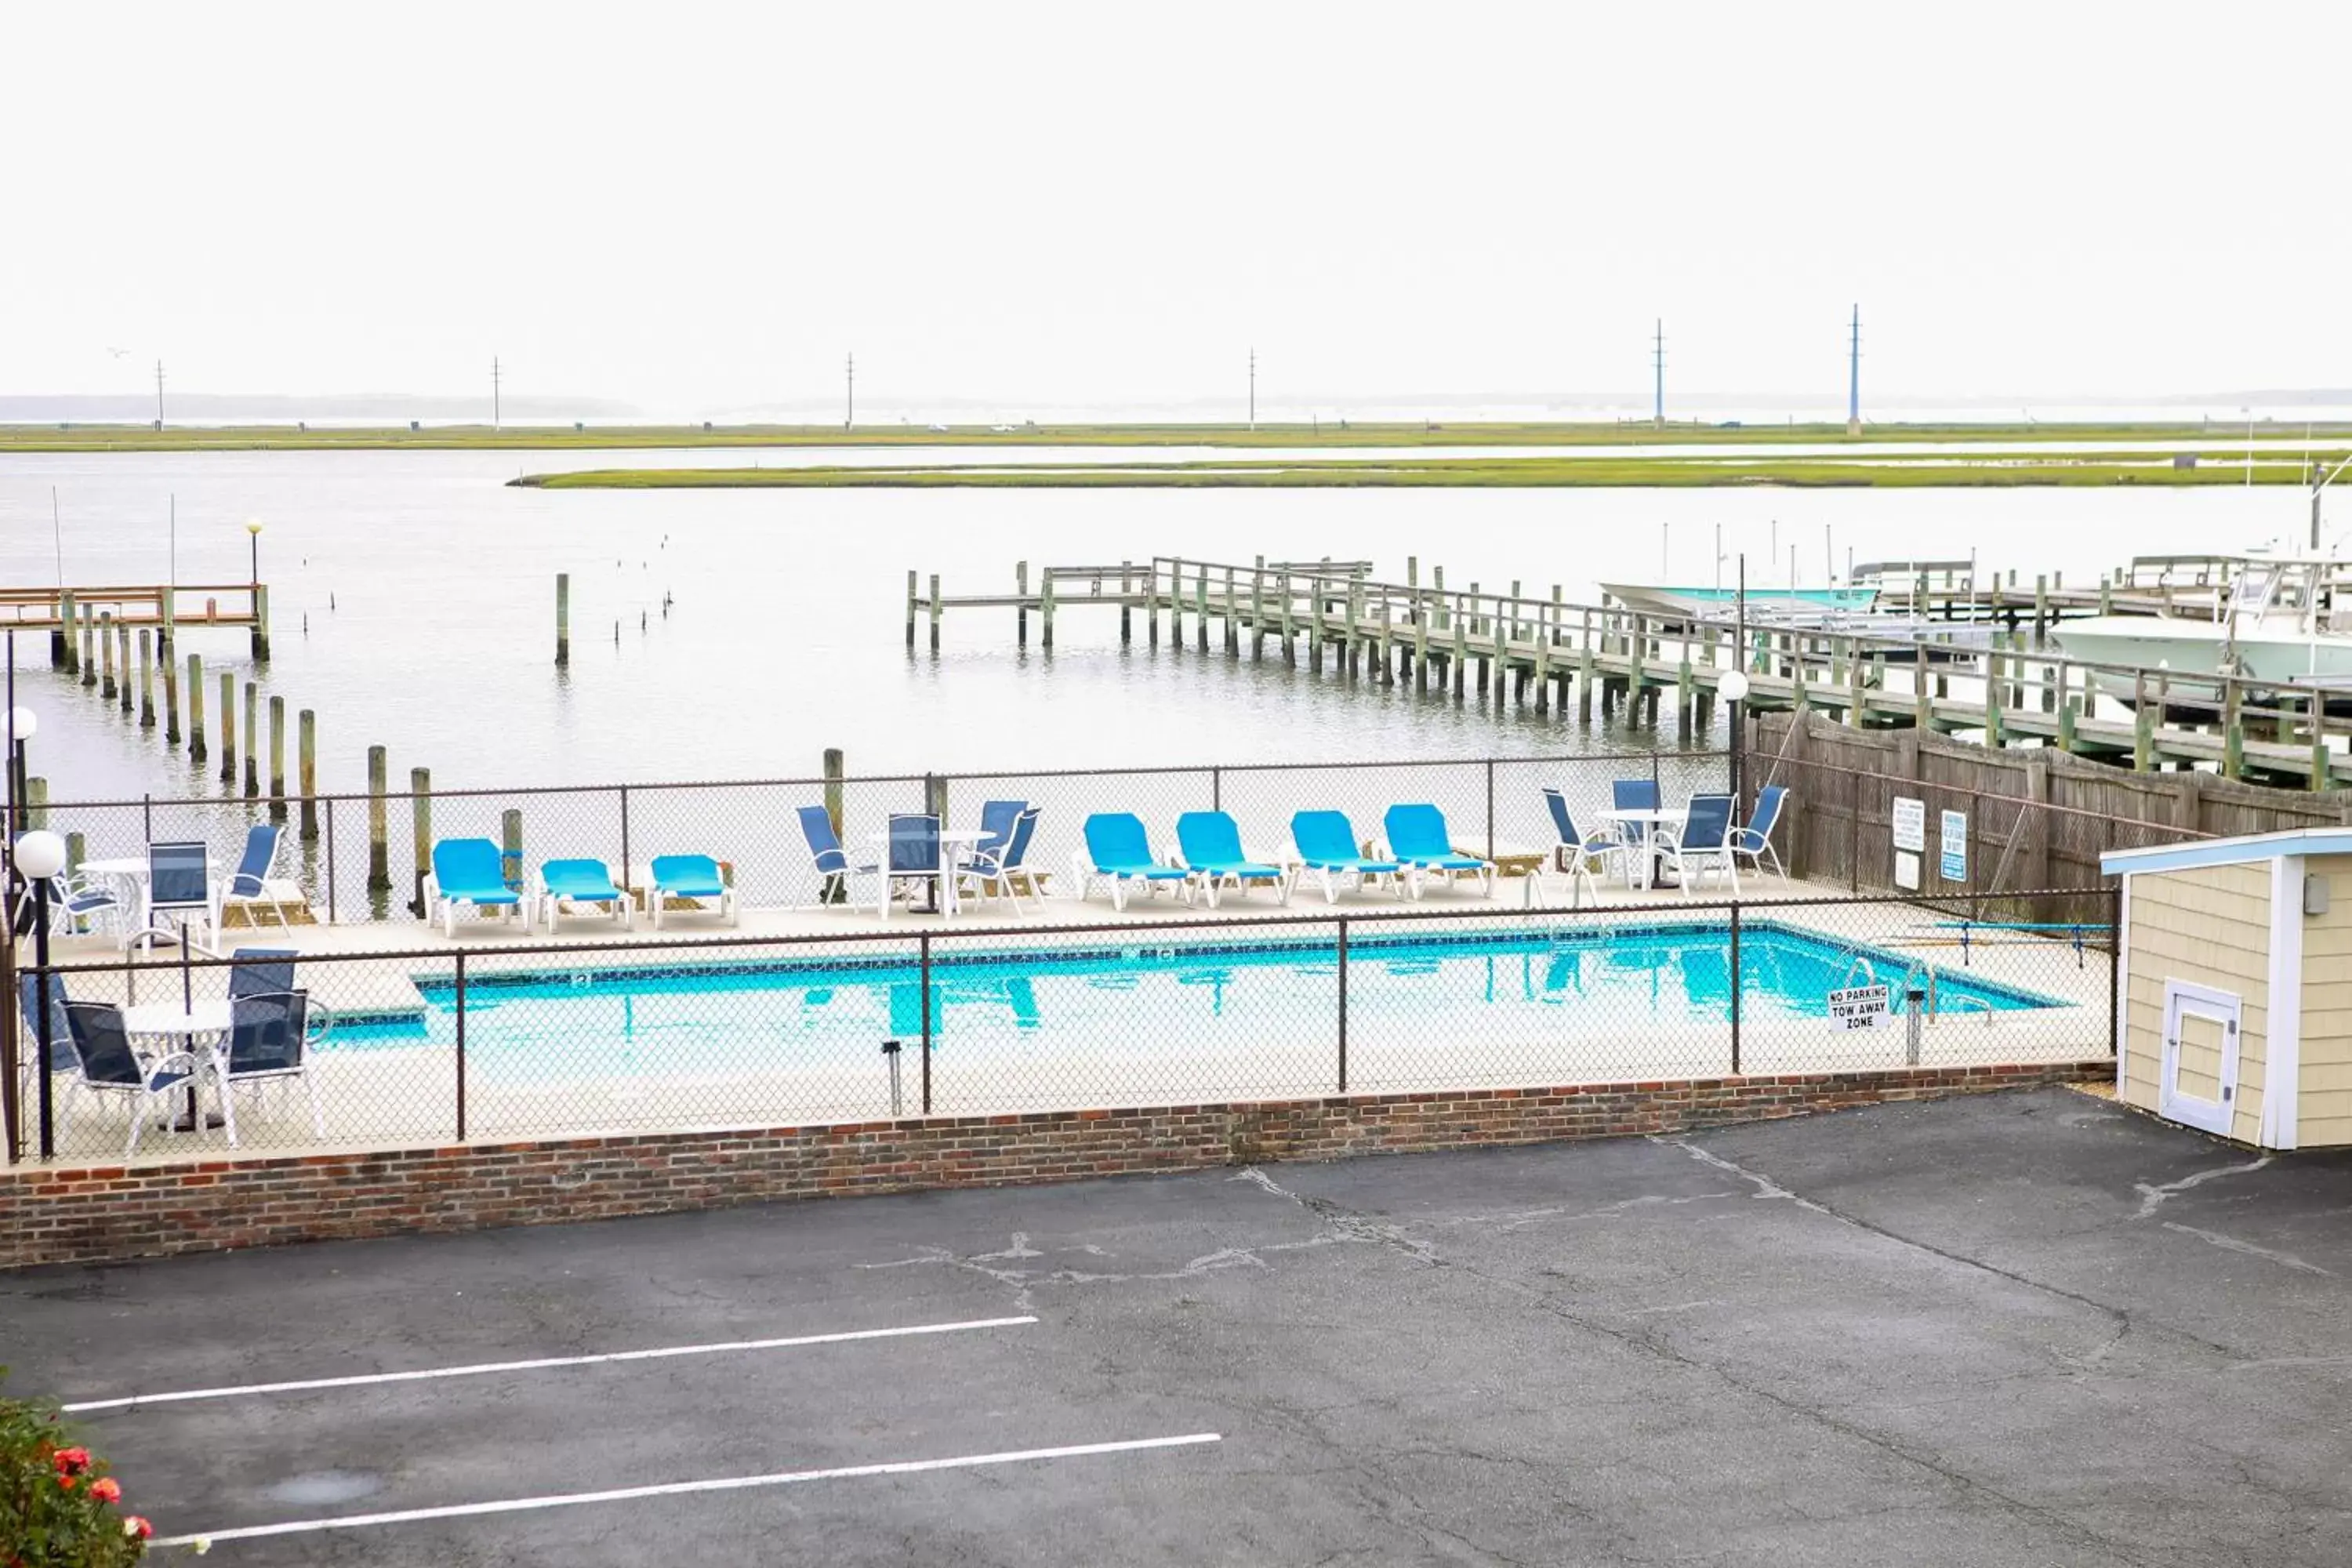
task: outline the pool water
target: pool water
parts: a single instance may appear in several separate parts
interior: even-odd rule
[[[569,1081],[638,1074],[725,1076],[778,1066],[872,1060],[884,1039],[920,1040],[925,1021],[919,965],[911,954],[885,961],[801,958],[469,976],[466,1012],[468,1071],[509,1081]],[[1171,1059],[1335,1037],[1339,965],[1334,941],[1320,937],[934,956],[929,1034],[940,1059],[1101,1053]],[[1515,930],[1455,936],[1350,937],[1347,966],[1349,1034],[1357,1040],[1538,1039],[1685,1025],[1697,1029],[1728,1026],[1732,1005],[1729,932],[1724,924],[1696,921],[1630,929]],[[1808,1021],[1829,1037],[1827,992],[1875,980],[1895,984],[1894,1010],[1903,1011],[1904,955],[1786,927],[1751,922],[1740,931],[1740,1017],[1750,1029]],[[418,976],[421,1012],[338,1026],[329,1050],[453,1043],[455,984],[446,976]],[[2002,1014],[2067,1005],[2056,999],[1937,968],[1938,1005]]]

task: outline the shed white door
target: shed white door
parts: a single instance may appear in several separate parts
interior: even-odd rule
[[[2166,1118],[2226,1137],[2230,1133],[2237,1084],[2242,1002],[2238,995],[2180,981],[2167,981],[2158,1110]]]

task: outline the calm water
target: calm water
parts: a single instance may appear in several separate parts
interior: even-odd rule
[[[937,658],[901,647],[905,572],[940,572],[948,592],[1010,589],[1013,564],[1150,558],[1366,557],[1400,577],[1408,553],[1445,567],[1449,582],[1594,597],[1601,579],[1717,581],[1717,529],[1726,555],[1745,551],[1758,584],[1811,583],[1854,557],[1961,556],[2087,580],[2136,552],[2238,549],[2296,529],[2308,513],[2294,490],[2075,491],[1467,490],[549,492],[504,485],[524,468],[908,459],[868,448],[845,451],[299,453],[16,456],[0,459],[0,584],[53,582],[52,486],[58,494],[67,581],[157,582],[173,570],[167,516],[176,496],[178,581],[243,581],[249,517],[264,521],[260,571],[273,587],[276,657],[262,689],[320,713],[321,785],[358,787],[370,742],[389,746],[395,777],[425,764],[442,786],[809,774],[825,746],[845,747],[853,772],[1517,753],[1624,744],[1563,723],[1319,679],[1285,667],[1118,645],[1115,614],[1073,608],[1060,616],[1055,655],[1015,652],[1010,611],[950,616]],[[216,787],[96,698],[48,674],[45,635],[18,639],[20,697],[41,715],[34,763],[58,798]],[[184,628],[182,649],[246,678],[245,634]],[[574,648],[568,675],[552,668],[552,577],[572,573]],[[1027,449],[1021,458],[1112,456]]]

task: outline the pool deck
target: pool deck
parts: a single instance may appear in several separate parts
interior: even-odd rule
[[[324,1131],[315,1135],[299,1091],[239,1101],[241,1149],[306,1152],[458,1142],[457,1053],[446,992],[429,1008],[419,980],[448,984],[461,952],[471,978],[578,970],[583,959],[609,953],[618,967],[915,958],[918,938],[929,934],[942,991],[931,1113],[948,1115],[1323,1096],[1339,1091],[1333,1067],[1336,1008],[1301,996],[1270,1011],[1265,1034],[1211,1031],[1186,1048],[1186,1004],[1138,998],[1134,1023],[1076,1050],[1052,1051],[973,971],[955,972],[959,953],[1100,946],[1132,931],[1181,947],[1188,931],[1232,942],[1331,940],[1330,916],[1349,916],[1351,942],[1415,935],[1501,937],[1524,928],[1519,884],[1507,879],[1494,898],[1433,889],[1418,903],[1378,896],[1227,899],[1216,912],[1161,898],[1117,914],[1105,900],[971,910],[957,919],[833,908],[746,910],[736,927],[689,914],[656,933],[579,917],[554,940],[497,921],[462,922],[454,942],[422,921],[232,932],[230,945],[287,946],[308,961],[299,983],[345,1027],[367,1020],[427,1025],[425,1040],[329,1045],[314,1062]],[[465,1141],[873,1120],[919,1110],[919,1050],[909,1046],[895,1102],[879,1040],[915,1030],[871,995],[817,994],[785,984],[710,1004],[772,1044],[752,1057],[666,1065],[667,1037],[594,1034],[541,1043],[529,1058],[478,1058],[467,1071]],[[1953,1005],[1923,1023],[1914,1047],[1899,1017],[1890,1026],[1840,1033],[1820,1018],[1751,1017],[1737,1058],[1746,1074],[2078,1059],[2105,1050],[2111,972],[2106,955],[2060,938],[2017,937],[1977,952],[1965,968],[1950,949],[1915,947],[1935,913],[1900,901],[1857,902],[1842,889],[1744,877],[1744,919],[1932,963],[1941,973],[2033,993],[2059,1005],[2000,1012]],[[1556,1011],[1478,1011],[1481,996],[1434,989],[1402,1008],[1365,992],[1351,1011],[1350,1092],[1536,1087],[1721,1076],[1732,1069],[1732,1032],[1721,1019],[1665,1014],[1574,975],[1564,989],[1542,976],[1547,950],[1491,964],[1486,1000],[1559,1000]],[[168,951],[132,969],[104,938],[58,942],[58,963],[109,962],[69,977],[78,999],[155,1001],[179,993],[177,963]],[[1685,911],[1717,921],[1706,899],[1614,889],[1604,911],[1549,910],[1607,931]],[[120,1159],[129,1127],[110,1107],[61,1127],[60,1158]],[[225,1133],[143,1133],[139,1161],[220,1157]],[[1484,910],[1494,920],[1378,922],[1377,915]],[[197,995],[220,995],[226,971],[216,966],[192,976]],[[1368,944],[1360,960],[1368,972],[1383,959]],[[1063,1012],[1068,994],[1048,992],[1049,1010]],[[1874,972],[1850,977],[1856,984],[1898,977]]]

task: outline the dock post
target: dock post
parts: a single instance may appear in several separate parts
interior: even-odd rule
[[[411,771],[411,787],[413,837],[413,894],[409,909],[420,921],[426,917],[424,880],[430,863],[432,842],[430,779],[429,769],[419,767]],[[627,879],[627,870],[625,865],[621,873],[625,886]]]
[[[151,729],[157,724],[153,686],[153,634],[152,629],[142,627],[139,639],[140,703],[140,722],[142,727]]]
[[[840,748],[826,748],[822,755],[823,805],[837,839],[844,831],[844,800],[845,751]]]
[[[251,661],[257,665],[267,665],[270,658],[270,644],[268,591],[267,584],[256,584],[251,593],[254,619],[250,640]]]
[[[1223,610],[1224,648],[1229,656],[1239,657],[1239,636],[1235,569],[1229,565],[1224,570],[1223,592],[1224,595]]]
[[[1208,576],[1207,568],[1204,563],[1197,568],[1195,611],[1196,626],[1195,631],[1197,651],[1204,654],[1209,650],[1208,631]]]
[[[1413,683],[1416,690],[1425,692],[1428,687],[1427,671],[1428,654],[1427,649],[1428,618],[1417,602],[1412,624],[1413,638],[1412,657]]]
[[[2315,691],[2307,698],[2306,710],[2309,721],[2310,773],[2308,787],[2314,793],[2326,792],[2332,787],[2332,764],[2325,736],[2325,700],[2323,693]]]
[[[1259,556],[1253,570],[1251,615],[1252,655],[1253,661],[1262,661],[1265,627],[1265,617],[1264,595],[1264,558]]]
[[[935,654],[939,651],[942,614],[940,596],[940,579],[939,574],[931,574],[929,579],[929,651]]]
[[[1026,602],[1028,592],[1028,562],[1023,561],[1016,563],[1016,647],[1026,647],[1028,639],[1028,610]]]
[[[2222,725],[2224,750],[2221,769],[2223,776],[2232,779],[2242,778],[2243,770],[2242,740],[2242,692],[2239,681],[2234,677],[2225,677],[2223,683]]]
[[[2049,583],[2048,573],[2036,574],[2034,590],[2033,629],[2034,647],[2042,645],[2049,609]]]
[[[204,669],[201,656],[192,653],[187,658],[187,677],[189,688],[188,736],[189,754],[192,761],[200,763],[205,760],[207,748],[205,738]]]
[[[909,569],[907,574],[907,584],[905,606],[905,647],[911,652],[916,644],[919,595],[919,575],[917,571]]]
[[[1119,582],[1119,642],[1122,648],[1130,647],[1132,643],[1131,605],[1129,595],[1132,567],[1131,562],[1123,560],[1120,566]]]
[[[1467,625],[1465,616],[1456,613],[1450,614],[1452,637],[1451,651],[1448,659],[1448,668],[1452,695],[1458,700],[1465,696],[1467,658],[1466,653]]]
[[[1289,574],[1284,572],[1278,578],[1283,648],[1286,664],[1295,668],[1297,662],[1295,605],[1294,593]]]
[[[1054,632],[1055,604],[1055,580],[1048,574],[1044,579],[1041,591],[1041,645],[1044,651],[1050,653],[1054,646]],[[933,637],[936,648],[936,630]]]
[[[2136,696],[2134,706],[2134,772],[2149,773],[2153,765],[2154,715],[2149,706],[2145,671],[2135,676]]]
[[[570,650],[569,624],[569,573],[558,573],[556,579],[556,632],[555,664],[560,668],[568,668]],[[910,618],[909,639],[911,645],[911,577],[910,574]]]
[[[58,624],[51,635],[51,666],[70,675],[76,672],[75,654],[74,602],[72,592],[61,588],[58,596]]]
[[[115,629],[118,642],[117,659],[119,669],[118,693],[121,710],[126,714],[133,712],[131,641],[131,629],[127,621],[118,620]]]
[[[91,616],[86,614],[80,617],[79,627],[79,665],[80,684],[86,689],[96,686],[98,679],[98,667],[93,647],[94,622]]]
[[[1311,674],[1320,674],[1323,667],[1322,647],[1323,605],[1319,583],[1310,578],[1308,584],[1308,613],[1307,630],[1308,667]]]
[[[243,776],[244,795],[248,800],[259,795],[259,767],[257,752],[259,742],[257,685],[249,679],[244,685],[244,722],[245,750]]]
[[[523,817],[520,808],[508,808],[501,813],[500,826],[501,876],[508,885],[520,892],[524,883],[524,847]]]
[[[217,722],[221,762],[220,779],[226,784],[235,784],[237,739],[235,709],[235,676],[229,670],[219,673],[219,707]]]
[[[388,864],[386,781],[387,770],[387,751],[383,745],[373,745],[367,751],[368,826],[368,889],[371,893],[385,893],[391,889]]]
[[[176,589],[167,585],[158,595],[159,619],[156,647],[158,659],[168,666],[173,662],[173,651],[175,645],[176,613]]]
[[[273,694],[268,700],[269,740],[269,815],[273,821],[282,823],[287,819],[285,750],[285,702],[282,695]]]
[[[2058,710],[2058,731],[2057,743],[2060,751],[2072,755],[2076,750],[2076,736],[2075,732],[2077,711],[2074,700],[2068,698]]]
[[[1148,646],[1155,649],[1159,647],[1160,639],[1160,599],[1159,558],[1154,557],[1147,571],[1145,599]]]
[[[299,835],[303,841],[314,841],[318,837],[318,813],[316,795],[316,730],[314,710],[304,709],[298,714],[298,787],[300,798]]]
[[[2102,616],[2112,615],[2112,591],[2110,579],[2107,574],[2102,574],[2099,589],[2098,614]]]
[[[2002,718],[2005,694],[2002,689],[2000,660],[1996,653],[1989,668],[1989,678],[1985,686],[1985,745],[1990,750],[1998,750],[2004,745]],[[1998,635],[1994,646],[1998,647]]]
[[[97,637],[100,647],[100,663],[102,672],[100,693],[102,700],[110,702],[118,697],[118,682],[116,678],[115,638],[115,626],[112,612],[102,612],[100,617]]]
[[[45,777],[33,776],[25,781],[25,812],[27,830],[40,830],[49,826],[48,803],[48,784]]]
[[[1859,648],[1855,647],[1848,649],[1845,671],[1848,684],[1846,721],[1848,727],[1857,729],[1864,727],[1865,676],[1867,667]]]

